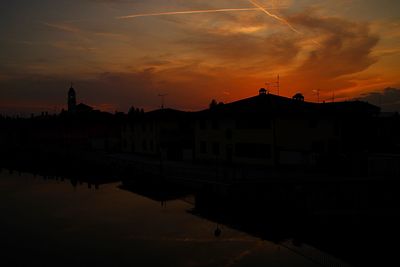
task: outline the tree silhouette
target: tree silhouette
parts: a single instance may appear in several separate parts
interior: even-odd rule
[[[214,99],[213,98],[210,104],[209,103],[209,108],[212,109],[216,107],[217,107],[218,104],[216,100]]]
[[[128,115],[131,116],[133,116],[135,114],[135,110],[134,106],[131,106],[128,111]]]

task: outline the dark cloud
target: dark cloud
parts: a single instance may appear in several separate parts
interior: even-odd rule
[[[220,60],[225,63],[231,63],[236,64],[240,62],[247,64],[253,63],[253,67],[257,68],[262,62],[267,66],[284,64],[288,64],[295,59],[296,55],[300,51],[300,47],[296,44],[295,39],[291,37],[275,34],[264,37],[255,36],[248,34],[237,33],[231,34],[219,34],[207,32],[202,33],[198,32],[196,36],[192,36],[183,42],[205,55],[209,55]]]
[[[279,33],[263,34],[263,26],[268,29],[273,26],[260,22],[260,16],[247,20],[245,27],[262,27],[258,34],[237,32],[233,30],[240,25],[232,14],[226,14],[231,17],[231,30],[227,27],[218,29],[219,25],[211,28],[188,25],[185,33],[187,37],[179,43],[194,50],[194,54],[202,54],[206,58],[212,58],[222,66],[230,68],[232,72],[241,71],[249,76],[259,73],[284,70],[284,78],[286,94],[290,95],[300,90],[310,97],[312,89],[321,89],[321,97],[331,96],[334,89],[339,98],[342,94],[341,89],[348,89],[355,86],[351,77],[367,69],[379,59],[371,54],[379,41],[380,37],[372,33],[367,23],[350,21],[345,19],[332,17],[323,17],[311,11],[293,15],[287,20],[303,33],[297,34],[289,31],[285,34]]]
[[[289,21],[305,32],[311,32],[318,44],[308,54],[303,62],[286,77],[295,83],[291,85],[297,87],[293,90],[306,90],[305,94],[311,95],[311,89],[321,89],[321,94],[325,97],[332,95],[332,90],[335,90],[338,97],[344,97],[351,93],[348,89],[357,85],[352,82],[352,77],[357,74],[367,69],[379,59],[372,55],[373,50],[379,42],[379,37],[371,32],[368,24],[359,22],[353,22],[343,19],[328,17],[322,17],[318,16],[312,12],[293,15]],[[346,90],[343,94],[340,90]]]
[[[394,111],[400,112],[400,89],[396,88],[389,88],[391,87],[387,88],[382,91],[373,92],[366,94],[361,95],[361,97],[357,99],[359,100],[366,101],[370,103],[381,107],[383,111],[395,112]]]
[[[365,70],[378,60],[371,55],[372,49],[378,44],[379,37],[371,33],[368,24],[352,22],[342,19],[327,17],[318,17],[310,13],[293,16],[290,19],[291,22],[309,29],[315,32],[316,36],[322,35],[323,39],[318,48],[311,52],[308,58],[300,68],[304,71],[317,73],[320,78],[332,78],[355,73]]]

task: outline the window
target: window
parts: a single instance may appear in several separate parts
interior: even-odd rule
[[[233,135],[232,133],[232,129],[227,129],[225,133],[226,137],[226,139],[231,140]]]
[[[152,139],[150,142],[150,151],[154,151],[154,143]]]
[[[147,151],[147,142],[148,141],[144,140],[143,139],[142,144],[143,151]]]
[[[246,118],[240,118],[236,120],[236,128],[239,129],[270,129],[271,127],[271,121],[269,118],[265,117],[250,117]]]
[[[339,136],[340,134],[340,123],[337,121],[335,121],[334,124],[334,130],[333,128],[334,134],[335,136]]]
[[[204,154],[207,153],[207,147],[206,142],[202,141],[200,143],[200,152]]]
[[[213,150],[213,154],[217,156],[218,155],[220,154],[220,144],[218,142],[214,142],[212,146]]]
[[[324,143],[321,141],[313,141],[312,144],[312,151],[318,153],[323,153],[324,151]]]
[[[200,128],[201,130],[205,130],[206,128],[206,124],[205,120],[200,120]]]
[[[212,120],[212,129],[214,130],[218,130],[219,128],[219,124],[217,120]]]
[[[271,156],[271,146],[268,144],[248,143],[237,143],[235,146],[235,152],[236,156],[240,157],[251,158],[270,158]]]
[[[311,121],[310,119],[309,126],[311,128],[317,128],[318,124],[318,120],[314,119],[312,119]]]

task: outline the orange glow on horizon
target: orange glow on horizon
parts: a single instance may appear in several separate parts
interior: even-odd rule
[[[381,92],[388,87],[399,88],[400,36],[400,21],[396,12],[400,6],[399,1],[388,1],[386,8],[377,3],[365,3],[361,11],[359,3],[346,1],[346,13],[342,1],[296,1],[284,0],[276,1],[252,0],[230,1],[168,1],[168,6],[161,0],[147,1],[107,1],[101,4],[96,1],[84,1],[79,7],[50,3],[40,9],[32,4],[27,4],[32,10],[32,17],[26,19],[24,10],[16,6],[12,17],[2,18],[4,37],[0,42],[4,53],[0,66],[0,105],[6,110],[36,110],[41,107],[51,109],[65,105],[65,94],[70,81],[74,81],[79,98],[98,109],[109,111],[127,111],[130,106],[144,107],[148,110],[159,107],[158,93],[168,93],[166,106],[186,110],[196,110],[207,107],[211,99],[228,102],[255,95],[279,74],[281,78],[280,95],[290,97],[300,91],[307,101],[318,101],[313,91],[320,90],[320,100],[330,101],[334,92],[336,101],[354,99],[372,92]],[[271,93],[277,93],[275,88],[270,88]],[[134,19],[141,17],[150,19]]]

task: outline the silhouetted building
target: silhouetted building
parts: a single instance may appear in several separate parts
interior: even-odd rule
[[[258,96],[251,97],[202,111],[196,114],[195,133],[195,160],[244,164],[250,164],[276,166],[284,165],[299,166],[316,166],[323,158],[333,157],[338,158],[345,152],[360,151],[362,146],[366,147],[365,138],[371,138],[372,120],[373,116],[379,113],[379,108],[370,104],[358,101],[321,104],[306,102],[301,94],[296,94],[292,99],[267,93],[266,89],[261,89]]]
[[[76,96],[76,92],[72,85],[71,86],[68,92],[68,112],[71,113],[88,113],[94,111],[94,109],[90,106],[83,103],[77,104]]]
[[[170,109],[164,109],[143,113],[132,111],[122,128],[121,143],[123,152],[132,153],[174,160],[191,160],[205,163],[216,168],[220,165],[232,164],[238,166],[255,166],[274,167],[319,168],[337,170],[348,168],[354,169],[354,173],[368,170],[368,161],[381,165],[378,161],[387,157],[377,157],[375,153],[399,153],[400,146],[395,137],[399,130],[399,117],[381,118],[379,108],[366,102],[354,101],[323,103],[306,102],[303,95],[299,93],[290,98],[275,95],[262,88],[256,96],[225,104],[210,105],[209,109],[196,112],[186,112]]]
[[[304,97],[301,93],[297,93],[291,98],[294,100],[300,101],[304,101]]]
[[[190,113],[172,109],[160,109],[145,113],[139,113],[135,116],[129,118],[127,122],[122,129],[122,147],[123,151],[133,153],[151,156],[160,156],[165,159],[186,160],[193,158],[193,143],[194,139],[193,126],[193,121]]]
[[[68,93],[68,112],[63,112],[59,115],[42,115],[28,119],[0,118],[2,128],[0,145],[14,149],[35,151],[40,150],[80,153],[80,151],[123,152],[153,157],[155,163],[162,159],[194,161],[207,164],[199,164],[215,170],[229,165],[242,167],[251,166],[278,167],[283,166],[339,170],[341,165],[355,170],[353,173],[364,172],[377,175],[384,169],[393,174],[399,172],[400,143],[398,137],[400,133],[400,118],[398,114],[381,114],[379,107],[360,101],[352,101],[329,103],[316,103],[306,102],[301,94],[291,98],[274,95],[262,88],[258,95],[226,104],[214,102],[209,109],[196,112],[187,112],[171,109],[163,109],[146,112],[132,108],[129,115],[100,112],[85,104],[76,104],[76,93],[72,85]]]
[[[263,95],[267,94],[267,90],[265,88],[261,88],[259,91],[260,96],[261,95]]]
[[[75,109],[77,113],[81,113],[90,112],[94,110],[93,108],[85,104],[81,103],[75,106],[77,107]]]
[[[68,92],[68,112],[72,112],[71,113],[76,111],[76,93],[71,83],[71,86]]]

